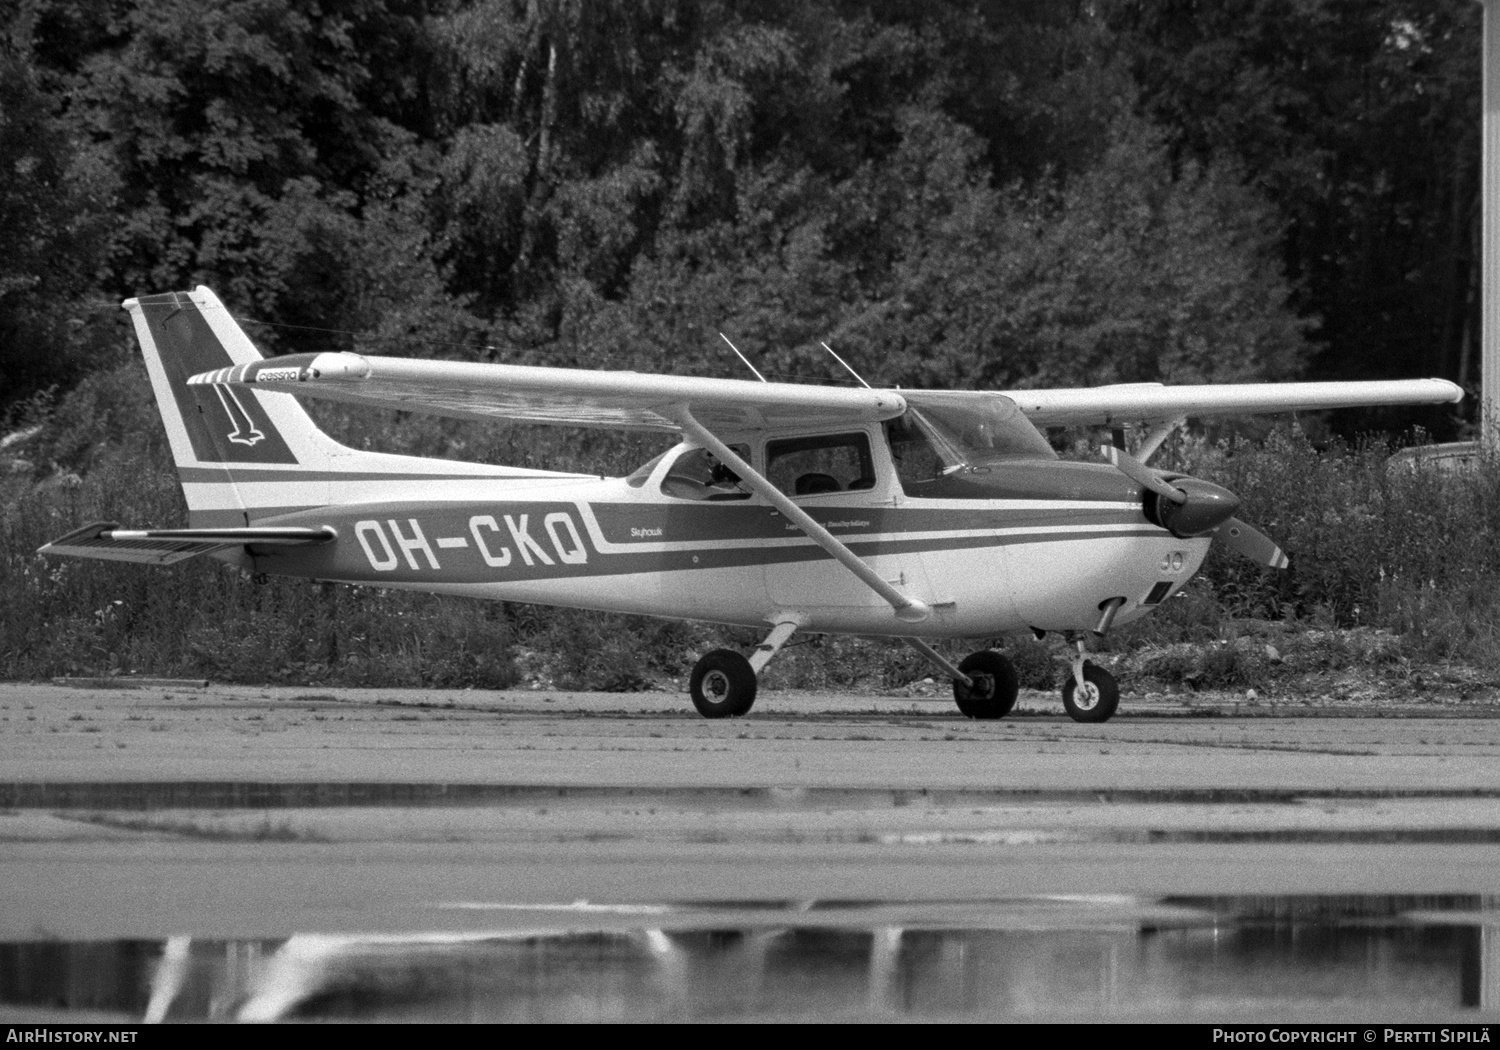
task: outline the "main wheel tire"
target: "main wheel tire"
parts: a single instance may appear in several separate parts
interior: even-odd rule
[[[955,700],[961,713],[972,719],[999,719],[1011,710],[1017,698],[1019,686],[1018,675],[1012,662],[1002,654],[989,649],[968,655],[959,665],[959,669],[974,681],[971,687],[956,679],[953,684]]]
[[[1083,723],[1101,723],[1107,721],[1116,711],[1119,701],[1119,686],[1113,674],[1086,661],[1083,670],[1084,688],[1079,690],[1074,676],[1069,672],[1063,685],[1062,696],[1065,709],[1073,720]]]
[[[748,660],[736,651],[720,649],[705,654],[695,665],[690,680],[690,694],[694,705],[700,714],[707,718],[724,718],[744,715],[751,709],[757,694],[757,678]]]

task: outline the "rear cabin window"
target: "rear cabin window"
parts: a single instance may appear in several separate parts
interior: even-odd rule
[[[822,493],[867,490],[874,487],[876,479],[868,438],[863,432],[770,441],[767,445],[767,476],[771,483],[782,492],[794,496],[816,495]]]

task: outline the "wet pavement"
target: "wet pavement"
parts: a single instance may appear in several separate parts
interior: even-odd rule
[[[836,901],[746,902],[737,909],[691,904],[487,908],[495,925],[487,931],[379,935],[300,933],[286,938],[12,942],[0,944],[0,1000],[12,1014],[27,1007],[138,1021],[432,1021],[525,1022],[816,1019],[1140,1019],[1448,1021],[1482,1018],[1500,1004],[1500,915],[1492,898],[1053,898],[910,904]]]
[[[1046,1018],[1333,1020],[1493,1019],[1500,1014],[1500,722],[1463,709],[1245,711],[1239,702],[1142,705],[1104,726],[1079,726],[1053,712],[1052,698],[1028,697],[1020,718],[973,723],[937,704],[861,697],[775,694],[745,720],[705,722],[677,696],[187,688],[168,684],[126,691],[0,685],[0,1020],[109,1017],[125,1020],[574,1020]]]

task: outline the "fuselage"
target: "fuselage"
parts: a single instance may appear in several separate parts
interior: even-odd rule
[[[1209,540],[1178,538],[1146,519],[1139,487],[1107,465],[1021,458],[919,480],[907,479],[881,425],[857,435],[742,436],[737,444],[767,477],[779,478],[776,456],[822,456],[828,485],[840,482],[835,441],[861,436],[857,480],[829,491],[793,493],[812,473],[784,481],[796,503],[897,589],[932,606],[934,615],[917,624],[896,619],[890,606],[763,499],[728,482],[717,489],[690,478],[702,451],[685,442],[628,478],[541,477],[447,482],[364,482],[321,505],[262,519],[260,523],[332,527],[339,541],[324,546],[278,551],[251,549],[256,571],[496,599],[755,626],[794,614],[804,630],[875,635],[942,637],[1089,629],[1112,600],[1123,599],[1116,624],[1140,617],[1173,593],[1198,569]]]

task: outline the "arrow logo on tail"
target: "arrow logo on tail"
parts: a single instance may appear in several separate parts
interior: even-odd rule
[[[234,428],[227,436],[228,441],[248,446],[252,446],[265,439],[265,434],[254,426],[247,411],[233,389],[220,385],[213,386]]]

